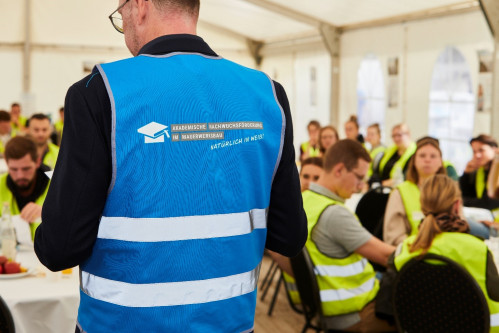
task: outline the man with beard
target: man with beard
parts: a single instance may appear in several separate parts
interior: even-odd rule
[[[10,206],[11,215],[18,215],[30,224],[32,238],[34,238],[35,230],[40,224],[42,206],[46,196],[49,186],[49,178],[43,173],[49,169],[39,163],[37,152],[37,147],[33,141],[25,137],[18,136],[10,140],[7,144],[5,150],[5,157],[8,168],[8,173],[0,176],[0,203],[8,202]]]
[[[50,169],[54,169],[58,157],[59,149],[56,145],[50,142],[49,140],[51,133],[51,127],[49,118],[43,114],[34,114],[29,118],[28,132],[29,134],[36,144],[37,148],[37,154],[42,162],[43,164],[47,165]]]

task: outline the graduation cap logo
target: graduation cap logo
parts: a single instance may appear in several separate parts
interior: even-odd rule
[[[164,142],[164,139],[165,133],[168,138],[170,138],[170,136],[168,132],[168,126],[160,124],[155,122],[152,122],[138,129],[138,133],[143,134],[145,137],[145,143],[160,143]]]

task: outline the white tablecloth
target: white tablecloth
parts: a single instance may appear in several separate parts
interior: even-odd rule
[[[47,277],[29,276],[17,279],[5,280],[0,280],[0,294],[4,299],[12,312],[17,333],[67,333],[74,333],[76,325],[77,312],[79,301],[79,290],[78,271],[75,267],[71,276],[67,277],[54,279],[54,276]],[[27,252],[19,252],[17,259],[24,266],[37,268],[42,267],[33,251]]]

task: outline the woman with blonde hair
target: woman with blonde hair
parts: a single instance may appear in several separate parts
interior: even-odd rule
[[[491,318],[491,332],[499,332],[499,276],[491,254],[483,241],[469,234],[469,226],[461,217],[461,208],[462,202],[461,193],[456,182],[444,175],[435,175],[425,180],[421,189],[421,208],[425,216],[421,223],[418,235],[413,235],[406,239],[396,251],[394,260],[395,268],[399,271],[409,260],[427,253],[437,254],[448,258],[463,266],[474,278],[482,290],[489,306]]]
[[[409,163],[407,174],[407,180],[397,186],[390,195],[386,208],[383,227],[383,240],[387,243],[393,245],[397,245],[403,241],[408,235],[413,235],[417,233],[420,221],[423,217],[419,200],[420,198],[420,189],[424,180],[436,174],[446,174],[442,159],[442,154],[440,149],[438,140],[430,137],[425,137],[417,142],[416,150]]]

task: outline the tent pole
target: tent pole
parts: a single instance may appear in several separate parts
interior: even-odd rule
[[[23,93],[29,93],[31,88],[31,27],[31,0],[25,0],[25,13],[24,22],[25,28],[23,54]]]
[[[327,24],[320,24],[319,30],[322,37],[323,43],[331,58],[331,74],[330,97],[330,123],[335,124],[338,129],[340,126],[340,122],[339,101],[340,97],[339,93],[340,79],[339,67],[340,69],[340,32],[338,28]]]

